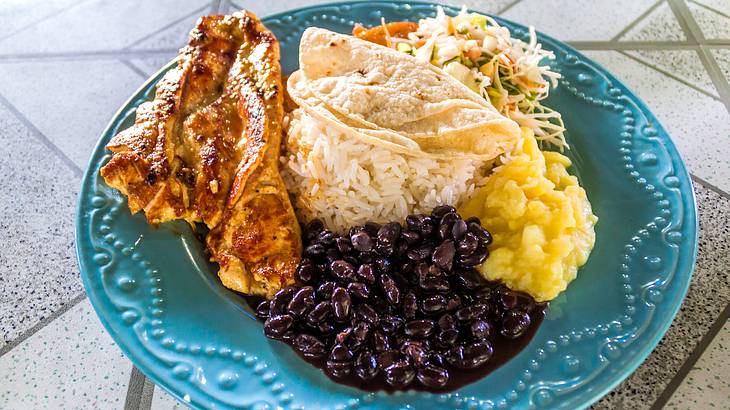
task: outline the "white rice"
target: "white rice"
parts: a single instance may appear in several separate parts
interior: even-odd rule
[[[433,207],[443,204],[458,205],[475,190],[474,181],[484,176],[485,162],[471,159],[459,158],[448,160],[399,153],[357,139],[313,118],[297,108],[285,122],[287,129],[285,151],[281,159],[283,164],[281,173],[294,202],[295,209],[300,220],[322,219],[326,226],[333,231],[344,233],[350,226],[363,224],[368,221],[385,222],[402,220],[410,213],[428,213]]]

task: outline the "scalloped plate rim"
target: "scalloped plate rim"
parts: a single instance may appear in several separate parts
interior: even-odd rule
[[[630,88],[622,82],[609,70],[601,64],[590,58],[568,44],[537,30],[538,34],[600,68],[608,78],[626,89],[629,95],[646,118],[653,121],[658,133],[664,133],[676,152],[679,166],[675,172],[680,179],[688,182],[687,189],[680,190],[684,194],[689,193],[691,212],[691,227],[694,233],[691,252],[683,265],[690,265],[686,271],[686,280],[677,295],[678,302],[674,303],[668,320],[664,321],[650,342],[644,344],[626,366],[620,371],[611,376],[609,381],[602,383],[601,388],[594,391],[578,404],[578,408],[586,408],[600,399],[628,377],[642,364],[666,333],[677,314],[687,293],[696,266],[699,238],[699,226],[696,197],[691,176],[670,135],[656,118],[645,102]],[[89,272],[88,259],[83,257],[80,244],[84,238],[82,234],[82,203],[89,193],[90,185],[86,183],[91,176],[93,154],[106,143],[100,138],[94,146],[91,159],[83,175],[76,203],[75,222],[75,244],[77,261],[79,265],[82,281],[87,295],[100,321],[115,343],[137,368],[158,386],[163,388],[182,403],[196,409],[206,409],[197,402],[185,402],[183,395],[167,386],[164,378],[150,369],[147,365],[136,363],[131,349],[123,343],[122,337],[115,332],[109,320],[101,313],[106,309],[99,294],[88,290],[93,289],[88,277],[83,272]],[[176,56],[147,78],[119,108],[100,135],[104,136],[110,131],[118,117],[127,110],[140,92],[149,87],[151,83],[159,81],[158,77],[169,69],[178,60]],[[355,0],[323,3],[290,9],[260,18],[267,24],[267,20],[278,19],[294,13],[335,6],[359,4],[397,4],[401,1],[371,0]],[[457,6],[424,1],[403,1],[403,5],[438,5],[458,10]],[[500,20],[519,26],[525,25],[502,17],[469,8],[469,10],[492,16]],[[676,272],[683,273],[679,267]]]

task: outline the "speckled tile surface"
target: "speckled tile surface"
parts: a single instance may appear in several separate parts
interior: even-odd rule
[[[122,409],[124,402],[131,365],[103,328],[86,298],[63,315],[0,358],[0,374],[3,380],[0,384],[0,408],[7,410],[50,409]]]
[[[730,273],[728,269],[730,265],[730,200],[695,182],[700,226],[699,249],[696,268],[685,300],[671,327],[647,360],[626,380],[614,390],[593,406],[594,409],[621,409],[630,410],[648,409],[659,396],[698,343],[730,301]]]
[[[625,53],[637,58],[649,65],[671,74],[685,82],[695,86],[717,98],[719,98],[716,90],[708,73],[704,70],[698,69],[698,62],[701,66],[700,58],[698,52],[694,50],[628,50]]]
[[[715,10],[692,3],[687,3],[693,17],[696,21],[705,37],[709,39],[730,39],[730,17],[719,13]]]
[[[154,392],[151,405],[151,410],[182,410],[187,408],[186,406],[178,401],[163,389],[161,387],[155,386]]]
[[[116,49],[123,48],[148,35],[164,25],[189,13],[210,1],[192,0],[159,0],[155,1],[133,0],[109,2],[98,0],[84,2],[59,14],[53,18],[41,22],[0,41],[0,54],[23,54],[47,52],[92,51]],[[63,33],[63,35],[53,35],[56,33]]]
[[[685,40],[686,38],[674,14],[666,1],[664,1],[647,16],[642,19],[632,28],[619,38],[620,41],[678,41]]]
[[[112,60],[102,61],[38,61],[0,64],[0,93],[4,96],[45,135],[82,169],[86,167],[88,157],[101,133],[109,120],[120,106],[143,81],[142,77],[120,62]]]
[[[730,372],[730,321],[727,321],[722,329],[707,348],[665,407],[670,410],[678,410],[690,408],[717,409],[725,408],[730,401],[730,383],[727,376]]]
[[[730,158],[730,144],[725,143],[730,136],[730,114],[723,103],[624,55],[615,51],[587,51],[587,55],[605,66],[615,74],[647,103],[669,133],[687,164],[691,172],[725,191],[730,191],[730,163],[725,159]],[[696,70],[704,71],[701,61],[695,60],[691,68]],[[687,106],[701,107],[701,111],[685,109]],[[656,51],[655,54],[666,52]]]
[[[718,48],[716,49],[712,49],[711,51],[727,81],[730,82],[730,48],[724,48],[722,49]]]
[[[0,105],[0,153],[3,159],[0,163],[0,175],[4,175],[3,191],[12,195],[0,195],[0,234],[13,240],[4,240],[0,250],[0,340],[7,342],[11,341],[46,317],[50,315],[82,291],[75,258],[73,217],[79,177],[64,164],[54,159],[56,155],[37,140],[28,127],[19,121],[4,106]],[[36,157],[38,161],[27,161]]]
[[[123,409],[127,393],[134,410],[183,409],[184,405],[146,380],[144,389],[128,390],[131,366],[105,332],[85,299],[52,321],[43,319],[62,313],[81,291],[73,249],[73,219],[78,178],[59,153],[82,169],[98,135],[122,102],[149,76],[174,57],[198,17],[215,9],[228,13],[245,7],[263,16],[329,0],[0,0],[0,97],[8,100],[32,125],[21,122],[0,104],[0,173],[10,176],[0,192],[0,234],[15,240],[0,249],[0,352],[0,409]],[[504,16],[588,49],[616,49],[585,52],[605,65],[649,104],[677,143],[693,174],[730,193],[730,116],[715,87],[667,0],[584,0],[463,0],[449,2],[496,14],[509,6]],[[651,407],[730,299],[730,196],[696,185],[701,227],[699,262],[687,298],[669,332],[642,366],[619,387],[594,406],[598,409],[646,409]],[[668,403],[670,409],[728,408],[729,338],[727,323],[723,334],[711,344]],[[719,68],[730,82],[730,0],[671,0],[686,3],[706,38],[727,40],[727,44],[707,44]],[[52,147],[43,144],[32,128],[44,134]],[[40,256],[41,263],[27,264],[28,255]],[[641,42],[641,49],[625,42]],[[658,71],[671,73],[673,80]]]
[[[589,6],[581,6],[570,0],[523,0],[505,13],[503,17],[522,23],[533,25],[541,31],[564,41],[607,41],[620,33],[622,29],[636,19],[655,2],[651,0],[626,0],[591,2]]]

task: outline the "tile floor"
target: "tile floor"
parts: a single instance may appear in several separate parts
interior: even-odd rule
[[[6,0],[0,3],[0,136],[0,174],[10,176],[0,197],[0,233],[14,239],[0,251],[0,408],[175,409],[184,407],[137,372],[105,333],[83,294],[74,257],[73,218],[77,188],[92,146],[113,113],[143,80],[176,55],[198,15],[249,8],[263,16],[296,7],[323,2],[302,0],[261,1],[255,0],[132,0],[121,2],[105,0]],[[684,409],[727,408],[730,397],[730,326],[727,322],[730,298],[730,143],[730,0],[518,0],[464,0],[468,6],[536,26],[540,30],[576,46],[609,69],[646,101],[672,136],[695,179],[701,229],[697,269],[686,300],[672,327],[653,353],[632,376],[593,406],[597,409]],[[40,255],[41,262],[28,265],[25,256]],[[44,196],[35,195],[31,188],[44,187]]]

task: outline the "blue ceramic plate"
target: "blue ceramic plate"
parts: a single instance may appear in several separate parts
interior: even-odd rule
[[[597,240],[592,255],[568,290],[551,303],[546,319],[526,349],[490,376],[450,394],[404,392],[399,394],[367,393],[331,382],[322,372],[303,362],[287,345],[264,338],[262,329],[240,297],[221,286],[198,241],[184,223],[165,224],[156,229],[149,226],[142,215],[130,215],[124,198],[104,184],[97,174],[110,155],[103,147],[114,134],[132,124],[136,106],[153,97],[155,84],[172,63],[155,75],[122,107],[99,140],[84,178],[77,213],[77,251],[83,281],[90,299],[107,330],[137,367],[176,397],[196,408],[306,408],[310,409],[385,408],[552,408],[576,409],[591,404],[619,383],[647,357],[669,326],[687,290],[696,255],[697,221],[692,187],[688,174],[671,140],[644,103],[602,67],[562,43],[541,34],[540,42],[558,56],[554,66],[564,77],[558,88],[550,93],[549,105],[561,112],[567,126],[574,173],[578,175],[600,220],[596,228]],[[263,20],[281,42],[284,72],[296,70],[298,42],[303,29],[311,25],[348,33],[356,22],[375,26],[383,16],[387,21],[414,20],[435,14],[433,4],[372,1],[315,6],[275,15]],[[526,27],[500,19],[516,37],[526,37]]]

